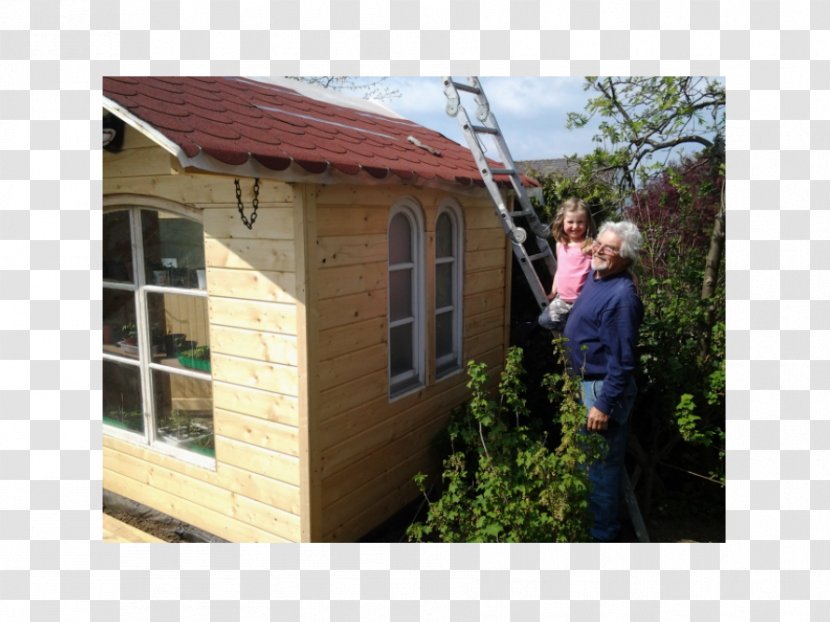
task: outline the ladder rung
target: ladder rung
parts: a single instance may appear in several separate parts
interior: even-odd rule
[[[529,261],[533,262],[548,256],[551,255],[547,252],[541,252],[536,254],[529,256]]]
[[[469,85],[457,82],[453,80],[448,81],[458,90],[464,91],[478,95],[482,92],[480,89]]]
[[[490,170],[493,175],[512,175],[516,173],[515,169],[500,169],[494,168]]]
[[[477,133],[484,134],[498,135],[500,133],[498,129],[482,126],[471,125],[470,128]]]
[[[533,211],[529,210],[519,210],[521,211],[516,211],[510,212],[511,216],[516,217],[525,217],[530,215],[534,213]]]

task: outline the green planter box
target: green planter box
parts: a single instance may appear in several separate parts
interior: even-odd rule
[[[209,359],[200,359],[189,357],[180,352],[177,356],[179,363],[185,367],[202,371],[209,372],[211,368]]]

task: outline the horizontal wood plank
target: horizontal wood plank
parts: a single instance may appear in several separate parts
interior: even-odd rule
[[[287,455],[298,456],[298,428],[273,422],[261,418],[248,416],[216,408],[214,416],[214,425],[215,433],[225,437],[245,442],[262,448],[280,452]]]
[[[275,534],[290,541],[297,542],[301,541],[300,517],[294,514],[283,511],[256,500],[239,495],[234,495],[233,517],[248,524],[255,525],[259,528]]]
[[[320,392],[320,405],[319,416],[322,421],[333,416],[378,397],[387,395],[388,389],[388,382],[387,371],[385,369],[368,374],[362,378]]]
[[[123,150],[117,153],[113,153],[105,150],[103,154],[103,164],[107,171],[107,176],[118,177],[133,177],[153,175],[170,175],[174,169],[175,158],[168,152],[157,146],[151,146]]]
[[[299,486],[299,461],[296,457],[265,449],[246,443],[217,435],[215,441],[217,461],[291,484]]]
[[[269,239],[294,240],[294,227],[293,208],[289,205],[280,205],[273,207],[260,204],[257,211],[256,220],[251,230],[243,224],[237,205],[220,207],[216,206],[204,210],[203,220],[205,235],[212,238],[227,239]],[[249,200],[244,200],[244,212],[249,221],[252,216],[252,208]]]
[[[213,353],[212,358],[212,374],[215,379],[226,382],[293,396],[298,395],[299,383],[298,367],[290,366]]]
[[[319,352],[322,359],[332,358],[379,344],[387,342],[387,320],[386,315],[342,326],[338,326],[320,331],[318,341]]]
[[[387,230],[389,215],[389,205],[373,206],[357,205],[327,206],[318,204],[317,213],[317,235],[321,237],[342,236],[358,236],[376,234],[385,235]]]
[[[242,495],[299,516],[301,510],[300,499],[300,489],[297,485],[291,484],[224,463],[219,463],[217,467],[217,472],[223,482],[238,495]]]
[[[298,426],[298,410],[297,397],[278,394],[253,388],[230,384],[214,379],[213,386],[215,407],[265,419],[286,425]]]
[[[493,250],[497,249],[503,252],[507,243],[507,240],[503,229],[471,229],[465,232],[464,241],[464,249],[469,252],[487,250]]]
[[[317,275],[318,282],[317,287],[318,296],[320,300],[386,288],[388,279],[388,268],[386,262],[376,262],[357,265],[350,265],[318,270]]]
[[[214,353],[231,355],[269,362],[296,366],[298,363],[297,340],[296,336],[214,325],[211,334],[211,351]]]
[[[362,265],[374,262],[386,262],[388,254],[387,237],[385,233],[367,235],[318,237],[312,260],[317,267],[324,268],[349,265]]]
[[[219,204],[236,205],[234,178],[230,176],[203,174],[190,172],[176,175],[151,175],[132,177],[114,177],[106,170],[103,185],[103,194],[122,193],[131,193],[162,197],[182,204],[203,207]],[[261,180],[260,199],[263,203],[290,203],[293,199],[293,188],[288,184],[274,180]]]
[[[317,303],[318,325],[320,331],[340,326],[346,326],[366,320],[385,318],[387,313],[387,291],[386,288],[322,300]]]
[[[362,377],[372,372],[386,369],[388,362],[388,354],[386,344],[382,343],[366,349],[356,350],[335,358],[330,358],[320,361],[317,370],[310,372],[316,375],[320,391],[331,388]]]
[[[505,280],[505,270],[503,266],[499,268],[477,272],[467,272],[464,277],[463,288],[464,295],[469,295],[481,293],[490,290],[503,287]]]
[[[489,271],[500,268],[504,268],[505,258],[505,252],[503,248],[498,249],[466,252],[464,258],[464,268],[466,273],[470,273],[480,271]]]
[[[215,296],[272,302],[295,303],[297,298],[296,274],[291,272],[262,271],[212,268],[208,268],[207,273],[207,286],[209,295]]]
[[[274,303],[242,300],[238,299],[213,297],[209,299],[210,324],[293,335],[297,335],[297,307],[292,304]]]
[[[206,266],[210,268],[228,268],[249,270],[287,272],[294,272],[296,267],[295,250],[294,242],[289,240],[260,240],[216,238],[205,238],[205,256]]]

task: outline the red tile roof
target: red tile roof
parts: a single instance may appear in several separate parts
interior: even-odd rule
[[[344,106],[308,96],[284,86],[242,78],[224,77],[104,77],[103,95],[122,109],[115,114],[131,116],[154,129],[179,148],[187,165],[210,169],[214,163],[227,172],[237,172],[255,163],[275,171],[284,171],[295,164],[306,174],[338,173],[353,176],[365,173],[376,179],[438,181],[483,185],[470,151],[439,133],[407,120]]]

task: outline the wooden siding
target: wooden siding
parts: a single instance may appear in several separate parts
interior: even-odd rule
[[[439,204],[450,195],[432,189],[324,187],[318,191],[316,217],[317,241],[310,259],[314,263],[317,298],[317,365],[309,371],[320,397],[314,415],[319,421],[316,437],[320,455],[322,538],[326,541],[349,541],[359,538],[417,496],[411,477],[420,470],[434,472],[440,458],[430,450],[435,436],[443,430],[450,410],[467,398],[466,375],[462,369],[435,382],[434,355],[434,233]],[[387,301],[387,229],[391,205],[406,195],[417,199],[423,210],[425,231],[426,384],[421,389],[390,402],[388,394]],[[495,375],[501,369],[505,349],[506,319],[506,239],[487,195],[482,193],[455,197],[462,207],[464,225],[463,328],[462,362],[472,358],[486,362]]]
[[[270,542],[301,541],[302,508],[300,486],[300,351],[306,344],[299,334],[297,265],[295,241],[299,197],[291,185],[262,179],[257,221],[251,231],[239,221],[233,177],[195,173],[183,170],[172,156],[129,127],[121,153],[104,152],[104,196],[108,204],[163,206],[166,201],[180,204],[204,224],[208,301],[208,323],[202,343],[209,337],[212,354],[213,396],[216,468],[203,468],[139,444],[108,436],[104,437],[104,487],[232,541]],[[246,213],[250,216],[252,179],[242,179]]]
[[[204,468],[141,445],[104,435],[104,487],[232,541],[355,541],[418,495],[411,478],[417,471],[434,471],[440,460],[430,447],[446,423],[449,411],[467,397],[463,368],[436,381],[434,365],[434,228],[440,203],[451,196],[439,190],[383,186],[317,186],[261,180],[259,215],[252,231],[242,225],[237,211],[233,178],[183,170],[171,155],[130,129],[121,154],[104,153],[104,201],[163,206],[167,200],[184,206],[204,223],[216,458],[215,468]],[[463,327],[462,362],[474,358],[487,363],[494,376],[502,368],[508,325],[509,248],[485,190],[462,190],[455,198],[461,206],[464,228],[462,323]],[[424,252],[426,384],[416,391],[389,401],[387,332],[387,230],[390,206],[407,195],[422,205],[425,225]],[[242,180],[243,197],[250,215],[251,180]]]

